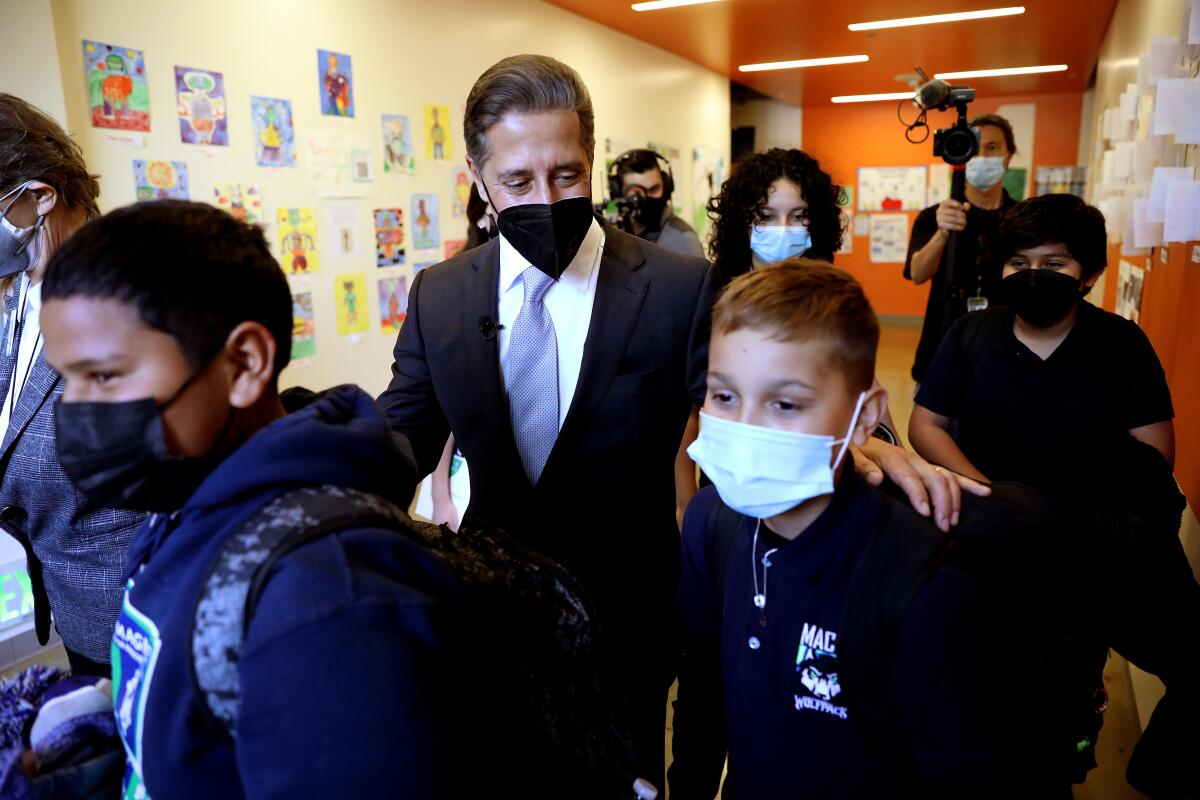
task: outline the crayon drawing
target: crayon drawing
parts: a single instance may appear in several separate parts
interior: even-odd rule
[[[393,335],[397,334],[406,317],[408,298],[407,279],[402,276],[394,278],[383,278],[378,281],[379,305],[379,311],[382,333]]]
[[[472,182],[469,170],[464,166],[455,166],[452,173],[452,212],[454,217],[461,218],[466,216],[471,194]]]
[[[295,133],[290,100],[251,96],[251,111],[254,136],[256,165],[263,167],[296,167],[295,150]]]
[[[181,140],[186,144],[229,146],[226,113],[226,101],[222,73],[175,66],[175,80]]]
[[[189,199],[187,163],[176,161],[146,160],[133,160],[136,199],[140,201],[163,199]]]
[[[383,162],[384,174],[413,174],[415,165],[412,150],[409,119],[407,115],[382,114]]]
[[[369,329],[369,314],[365,275],[361,273],[343,273],[335,276],[334,289],[337,312],[337,334],[343,336],[363,332]]]
[[[438,199],[437,194],[414,194],[412,198],[412,215],[410,219],[412,224],[413,238],[413,248],[419,250],[437,248],[439,244]]]
[[[405,255],[404,246],[404,226],[402,209],[394,208],[387,209],[375,209],[373,213],[376,242],[376,261],[378,267],[388,267],[403,264]]]
[[[322,114],[330,116],[355,117],[351,60],[349,55],[318,49],[317,53]]]
[[[316,353],[315,326],[311,292],[292,294],[293,304],[293,322],[291,359],[312,358]]]
[[[319,265],[316,241],[317,236],[316,221],[311,208],[279,208],[277,215],[277,232],[281,265],[287,275],[307,274],[317,271]]]
[[[246,223],[257,224],[262,221],[262,208],[261,195],[257,184],[225,183],[219,183],[214,186],[214,199],[217,206],[230,213],[234,218]]]
[[[149,99],[144,60],[142,51],[110,45],[95,41],[83,40],[83,54],[92,127],[137,131],[150,131]]]
[[[448,107],[444,105],[426,105],[425,110],[426,158],[431,160],[440,161],[448,160],[451,156],[451,144],[449,131],[450,119]]]

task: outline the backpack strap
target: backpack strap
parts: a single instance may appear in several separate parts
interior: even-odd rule
[[[204,698],[204,707],[216,727],[235,739],[240,704],[239,667],[241,648],[260,595],[279,560],[297,548],[330,533],[353,528],[381,528],[402,531],[410,519],[403,510],[377,496],[337,486],[327,485],[299,489],[280,495],[249,516],[223,543],[203,583],[192,617],[190,637],[193,690]]]

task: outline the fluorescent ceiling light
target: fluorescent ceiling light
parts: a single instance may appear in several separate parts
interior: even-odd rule
[[[1068,70],[1068,65],[1061,64],[1010,68],[992,69],[939,73],[935,74],[934,78],[945,80],[992,77],[1060,72]]]
[[[648,2],[640,2],[632,4],[631,7],[634,11],[647,11],[664,9],[685,6],[719,2],[719,0],[652,0]]]
[[[744,65],[738,67],[740,72],[751,72],[812,67],[863,62],[870,60],[868,55],[852,55],[835,57],[796,60]]]
[[[951,13],[849,24],[848,28],[852,31],[861,31],[932,24],[964,21],[1024,14],[1025,10],[1024,6],[1018,6],[957,13]]]
[[[906,92],[880,93],[843,96],[835,96],[830,99],[834,103],[847,103],[913,99],[916,94],[912,91]]]

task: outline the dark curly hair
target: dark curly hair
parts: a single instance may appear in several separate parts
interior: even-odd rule
[[[808,205],[808,226],[813,245],[803,256],[830,262],[842,245],[843,233],[840,205],[847,200],[842,187],[833,183],[831,176],[821,168],[816,159],[799,149],[772,148],[764,153],[753,154],[740,162],[723,184],[719,193],[709,201],[707,208],[714,232],[709,248],[710,258],[725,282],[751,269],[750,230],[760,209],[766,204],[768,189],[778,179],[785,178],[795,184]]]

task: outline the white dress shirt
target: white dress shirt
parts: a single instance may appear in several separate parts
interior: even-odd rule
[[[6,339],[3,346],[17,348],[15,367],[0,413],[0,438],[7,432],[13,410],[19,399],[20,393],[32,371],[32,366],[41,350],[42,340],[39,320],[41,283],[32,286],[28,286],[28,275],[23,273],[18,291],[24,295],[24,310],[18,306],[13,312],[20,320],[23,316],[24,322],[19,343]],[[15,334],[15,322],[10,328],[9,335]]]
[[[604,231],[594,218],[577,253],[560,278],[544,294],[543,301],[553,322],[557,342],[559,393],[559,424],[561,428],[569,409],[576,389],[595,296],[597,278],[605,240]],[[500,235],[499,322],[498,340],[501,375],[506,376],[510,332],[524,302],[524,283],[521,276],[531,263]]]

